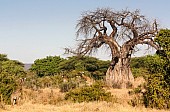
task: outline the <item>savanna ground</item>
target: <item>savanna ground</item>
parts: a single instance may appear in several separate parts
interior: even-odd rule
[[[67,101],[64,100],[64,93],[61,93],[59,89],[55,89],[45,88],[46,89],[41,89],[37,91],[35,91],[28,89],[24,89],[23,98],[23,99],[21,102],[21,104],[13,106],[9,105],[5,105],[5,110],[0,110],[0,112],[169,112],[166,110],[159,110],[148,108],[146,108],[143,106],[134,107],[128,104],[128,102],[133,98],[127,93],[132,89],[118,89],[106,88],[107,91],[111,92],[114,97],[115,97],[114,101],[110,102],[101,101],[97,102],[91,102],[75,103]],[[135,82],[136,85],[143,82],[144,80],[142,78],[138,78]]]
[[[37,104],[33,104],[30,102],[26,103],[22,104],[24,105],[13,107],[7,107],[7,110],[2,110],[2,112],[167,112],[169,111],[161,110],[151,109],[147,109],[143,107],[134,107],[127,105],[115,103],[113,104],[114,103],[99,102],[81,103],[68,103],[61,105],[49,105]]]

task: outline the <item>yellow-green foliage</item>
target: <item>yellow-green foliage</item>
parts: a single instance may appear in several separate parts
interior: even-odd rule
[[[106,92],[102,87],[100,84],[97,83],[91,86],[88,86],[74,89],[70,91],[65,95],[65,99],[68,100],[70,100],[76,102],[83,102],[98,101],[110,101],[112,100],[112,96],[110,92]]]
[[[144,96],[144,100],[145,106],[154,108],[153,107],[161,109],[163,108],[165,109],[170,108],[170,54],[170,30],[166,29],[164,30],[160,30],[160,32],[158,34],[156,39],[155,40],[159,45],[161,48],[162,49],[157,51],[157,55],[147,57],[148,60],[147,61],[148,67],[151,74],[148,78],[147,81],[146,90],[147,90]]]
[[[17,87],[18,85],[16,81],[17,80],[20,78],[25,76],[25,73],[23,68],[23,64],[17,61],[10,60],[5,56],[7,55],[0,54],[0,95],[2,95],[3,101],[4,103],[9,104],[10,102],[10,97],[12,93]]]
[[[31,66],[30,70],[36,73],[39,77],[47,76],[56,75],[54,74],[59,73],[60,69],[59,71],[59,63],[60,63],[65,60],[62,58],[59,57],[61,56],[47,56],[46,58],[40,59],[35,60],[33,65]]]
[[[133,106],[135,106],[142,102],[146,107],[156,108],[161,109],[169,109],[170,107],[170,30],[166,29],[161,29],[163,30],[160,30],[155,40],[155,42],[159,44],[160,50],[159,50],[156,52],[157,54],[153,56],[148,56],[144,58],[143,59],[141,66],[137,61],[138,58],[134,59],[132,62],[131,66],[136,67],[133,72],[140,73],[141,70],[138,69],[143,66],[146,70],[147,67],[148,72],[145,73],[147,74],[144,74],[146,81],[145,91],[144,93],[141,91],[141,87],[138,88],[133,91],[137,97],[130,102]],[[143,95],[138,96],[140,95],[138,94],[143,94]]]
[[[144,103],[146,107],[156,108],[161,109],[166,109],[170,108],[170,85],[168,85],[168,83],[164,80],[164,76],[161,74],[154,74],[150,75],[150,76],[148,80],[146,89],[147,89],[146,93],[144,95]]]
[[[140,67],[142,68],[132,68],[132,73],[134,77],[135,78],[139,77],[143,77],[146,78],[147,77],[149,73],[147,69],[145,68]]]

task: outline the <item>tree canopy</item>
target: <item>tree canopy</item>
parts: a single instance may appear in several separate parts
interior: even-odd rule
[[[24,70],[23,65],[21,62],[8,59],[7,56],[8,55],[0,54],[0,93],[2,96],[5,103],[9,103],[10,101],[10,96],[15,89],[17,88],[19,79],[25,77],[26,74]]]
[[[33,65],[32,65],[30,70],[34,72],[39,76],[42,77],[42,76],[46,76],[55,75],[55,74],[60,72],[58,68],[59,67],[59,63],[60,63],[65,60],[62,58],[59,57],[61,56],[48,56],[45,58],[35,60]]]
[[[83,57],[76,57],[78,56],[69,57],[66,59],[61,58],[58,56],[47,56],[46,58],[40,59],[35,60],[35,61],[30,70],[34,72],[39,76],[41,77],[44,76],[56,75],[61,73],[64,72],[67,74],[71,74],[71,72],[76,71],[77,71],[76,74],[77,74],[82,71],[86,71],[93,77],[97,79],[100,79],[104,77],[110,62],[111,61],[103,61],[93,57],[87,57],[89,56]]]
[[[146,90],[147,90],[144,96],[145,106],[154,108],[152,107],[159,108],[159,109],[166,108],[164,109],[170,108],[170,70],[170,58],[169,60],[170,52],[170,30],[166,29],[162,29],[158,34],[155,40],[160,46],[161,47],[161,51],[157,51],[157,55],[147,57],[147,63],[148,67],[147,67],[151,75],[149,76],[147,81]]]

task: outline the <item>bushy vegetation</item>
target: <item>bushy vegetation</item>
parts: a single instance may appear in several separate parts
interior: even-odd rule
[[[144,95],[144,103],[146,107],[156,108],[161,109],[166,109],[170,108],[170,90],[169,86],[165,80],[163,75],[159,74],[154,74],[150,75],[150,76],[147,82],[146,90],[147,90],[145,94]]]
[[[29,71],[28,70],[26,77],[27,78],[24,84],[25,88],[35,90],[46,88],[57,88],[60,86],[58,85],[62,83],[62,77],[61,75],[47,76],[40,77],[36,75],[36,74]]]
[[[105,74],[110,63],[110,61],[103,61],[93,57],[87,57],[89,56],[82,57],[72,56],[74,57],[70,57],[66,60],[61,63],[60,62],[60,67],[59,67],[61,71],[74,71],[74,70],[79,72],[80,71],[87,71],[89,72],[89,76],[97,80],[102,79],[105,77]]]
[[[45,58],[35,60],[34,64],[31,66],[30,71],[27,75],[27,83],[26,81],[27,88],[36,88],[55,87],[59,87],[61,90],[61,92],[66,92],[73,88],[86,85],[86,83],[84,79],[82,77],[82,72],[87,76],[91,78],[91,79],[98,80],[104,79],[105,75],[106,72],[110,62],[108,61],[103,61],[93,57],[87,57],[89,56],[81,57],[74,56],[66,59],[61,58],[58,56],[48,56]],[[64,77],[67,78],[68,81],[67,82],[63,82]]]
[[[32,65],[30,70],[34,72],[40,77],[45,76],[49,76],[54,75],[60,72],[59,67],[59,63],[63,61],[64,61],[64,59],[59,57],[60,56],[47,56],[46,58],[40,59],[35,60],[33,65]]]
[[[142,56],[144,57],[135,57],[131,59],[131,65],[130,65],[132,69],[132,73],[134,77],[135,78],[139,77],[143,77],[146,78],[149,74],[149,72],[147,68],[148,67],[147,64],[146,59],[147,61],[147,56]]]
[[[155,40],[160,46],[162,48],[161,51],[157,51],[157,55],[153,56],[149,56],[147,61],[149,70],[151,74],[148,78],[147,82],[146,89],[147,90],[144,96],[145,106],[148,107],[163,109],[163,108],[165,109],[170,108],[170,30],[164,29],[166,30],[161,30],[158,34],[156,40]]]
[[[87,71],[89,72],[89,76],[94,78],[95,79],[103,79],[105,76],[105,74],[109,65],[110,61],[103,61],[93,57],[87,57],[89,56],[83,57],[78,57],[76,56],[70,57],[67,59],[60,58],[59,56],[47,56],[46,58],[40,59],[35,60],[33,65],[31,66],[30,70],[36,74],[40,77],[47,76],[51,76],[63,73],[69,73],[73,71],[77,71],[77,72],[76,76],[79,72],[80,71]]]
[[[65,96],[65,97],[66,100],[70,100],[76,102],[83,102],[98,101],[111,101],[112,97],[111,93],[110,92],[106,92],[102,87],[102,84],[100,83],[95,83],[95,84],[91,86],[87,86],[75,89],[68,92]]]
[[[154,40],[160,45],[161,49],[156,52],[158,53],[153,56],[146,56],[145,59],[142,60],[144,61],[139,63],[144,63],[146,64],[142,64],[146,70],[147,69],[148,72],[147,75],[144,75],[146,80],[146,82],[145,86],[141,86],[133,90],[136,95],[142,94],[142,97],[141,95],[135,98],[131,101],[131,104],[135,106],[139,104],[139,102],[143,104],[147,107],[162,109],[169,109],[170,107],[170,57],[170,30],[164,29],[166,30],[161,30],[158,34],[156,39]],[[145,88],[145,92],[140,91]],[[142,66],[137,64],[136,64],[138,66]],[[138,91],[136,93],[136,90],[140,90]],[[134,63],[133,66],[135,65]]]
[[[24,69],[23,68],[23,64],[17,61],[11,60],[8,59],[7,56],[8,55],[0,54],[0,95],[2,95],[3,101],[5,103],[9,104],[10,102],[10,97],[13,91],[15,91],[18,86],[19,86],[17,82],[19,79],[20,78],[24,77],[25,75]]]

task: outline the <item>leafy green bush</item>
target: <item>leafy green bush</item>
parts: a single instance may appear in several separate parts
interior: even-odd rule
[[[146,85],[144,87],[146,91],[142,93],[141,88],[143,87],[140,87],[136,89],[132,92],[131,93],[135,92],[133,93],[137,96],[129,103],[132,104],[134,106],[139,105],[137,104],[142,103],[147,107],[155,108],[160,109],[169,109],[170,107],[170,30],[166,29],[161,29],[163,30],[160,30],[156,38],[155,37],[155,42],[159,44],[160,49],[158,50],[154,56],[148,56],[143,59],[143,62],[139,61],[142,64],[140,65],[135,59],[131,65],[131,66],[136,67],[140,67],[144,66],[145,69],[147,69],[148,73],[147,77],[145,77],[146,81]],[[140,71],[136,71],[134,72],[138,72]]]
[[[145,64],[146,56],[142,56],[144,57],[134,57],[131,59],[131,63],[130,64],[131,68],[146,68],[146,62]]]
[[[19,80],[21,78],[25,77],[25,73],[24,71],[23,64],[20,62],[12,60],[10,60],[5,56],[7,55],[0,54],[0,95],[2,95],[3,101],[5,104],[9,104],[10,102],[10,97],[13,92],[19,85],[18,86],[17,80]]]
[[[41,77],[45,76],[49,76],[54,75],[57,73],[59,73],[60,69],[59,71],[59,62],[60,64],[63,60],[64,62],[64,59],[59,57],[60,56],[47,56],[46,58],[40,59],[35,60],[33,65],[31,66],[30,70],[34,72],[39,76]]]
[[[102,79],[103,79],[108,68],[110,63],[109,61],[103,61],[93,57],[90,57],[86,56],[82,57],[72,56],[74,57],[70,57],[66,60],[60,63],[59,69],[63,71],[74,71],[72,70],[79,71],[88,71],[90,75],[91,76],[95,79],[97,80]]]
[[[98,84],[93,84],[95,85],[83,87],[74,89],[70,91],[65,95],[65,99],[68,100],[70,100],[76,102],[83,102],[98,101],[110,101],[112,100],[112,96],[110,92],[106,92],[102,87],[102,86]]]
[[[170,85],[168,85],[168,83],[164,80],[164,76],[161,74],[152,74],[148,79],[146,89],[147,90],[145,94],[144,95],[144,103],[146,107],[156,108],[161,109],[166,109],[170,108]]]
[[[146,62],[147,60],[148,71],[149,69],[150,74],[147,80],[146,91],[146,92],[144,95],[144,103],[146,107],[149,107],[161,109],[169,109],[170,107],[170,30],[166,29],[164,30],[160,30],[155,40],[159,45],[161,48],[162,49],[157,51],[157,55],[153,56],[148,56]]]
[[[144,77],[145,78],[149,75],[149,71],[145,68],[132,68],[132,73],[134,77],[135,78],[140,77]]]
[[[0,94],[2,95],[3,101],[5,104],[9,104],[10,102],[10,97],[12,93],[16,88],[17,87],[17,83],[15,82],[15,78],[13,77],[7,76],[7,74],[1,73],[0,76]]]
[[[149,76],[149,72],[147,68],[148,66],[147,67],[148,63],[146,63],[147,57],[148,56],[144,56],[142,57],[135,57],[131,59],[131,61],[130,65],[132,69],[132,73],[134,77],[135,78],[139,77],[143,77],[146,78],[147,76],[148,74]]]
[[[170,108],[170,87],[169,83],[170,81],[167,77],[167,76],[169,73],[167,71],[167,64],[168,66],[167,60],[157,55],[153,55],[155,56],[147,56],[146,60],[147,64],[148,70],[149,73],[148,74],[146,78],[145,76],[146,82],[146,84],[143,88],[142,86],[138,86],[140,87],[134,89],[133,91],[129,92],[131,94],[136,96],[128,103],[131,104],[133,106],[144,105],[147,107],[162,109],[165,109]],[[146,91],[143,94],[142,89],[145,88]]]

